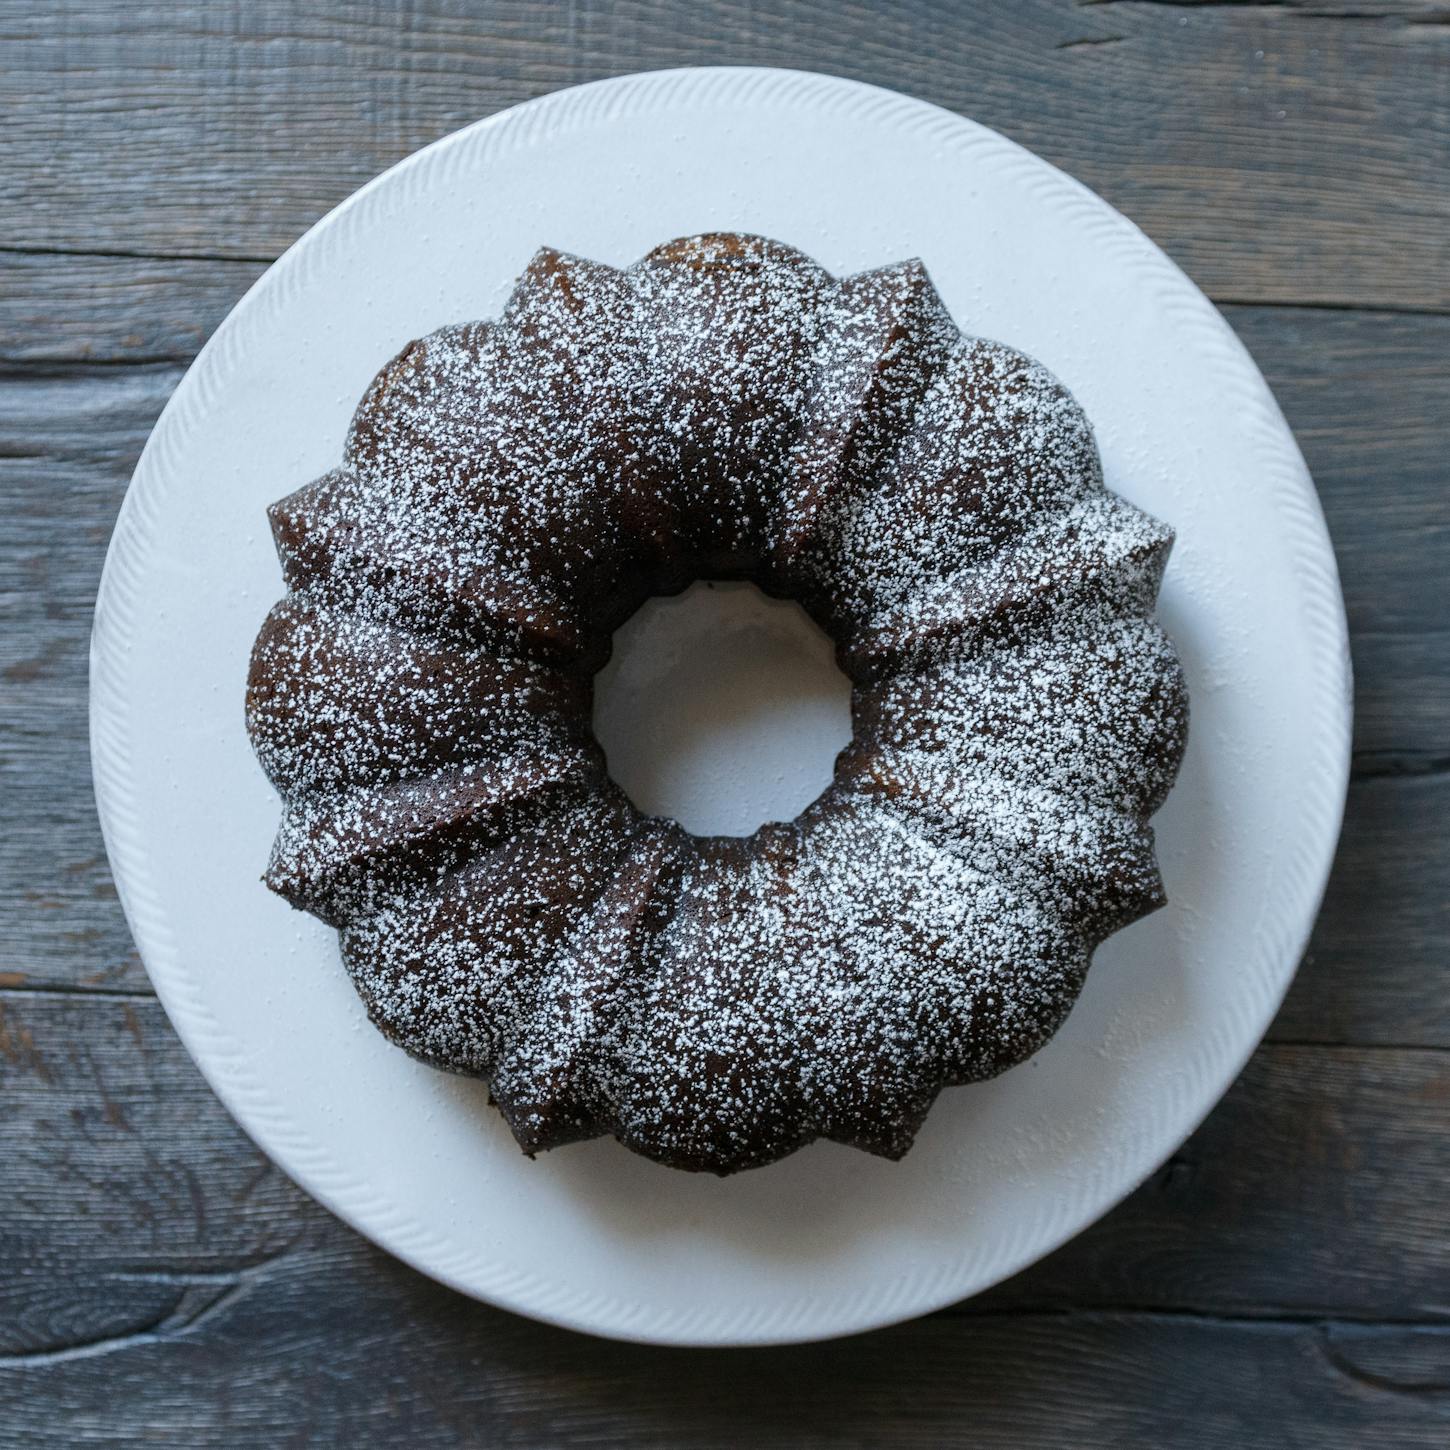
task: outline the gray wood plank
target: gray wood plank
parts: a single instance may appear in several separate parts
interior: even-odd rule
[[[633,70],[701,63],[763,63],[837,72],[919,95],[988,123],[1065,167],[1128,212],[1220,299],[1450,308],[1445,225],[1450,216],[1450,101],[1444,85],[1447,36],[1444,5],[1078,5],[1062,0],[962,7],[948,0],[913,0],[886,8],[796,0],[764,10],[724,0],[650,0],[543,7],[521,0],[473,6],[438,0],[398,8],[378,0],[338,0],[300,8],[277,0],[181,7],[117,0],[70,1],[54,25],[23,0],[5,0],[0,16],[7,57],[0,79],[10,161],[0,176],[0,238],[13,247],[270,258],[355,187],[415,148],[470,121],[559,86]]]
[[[143,987],[147,982],[119,908],[95,814],[88,758],[87,668],[90,622],[105,548],[126,483],[153,421],[181,374],[174,368],[104,370],[82,381],[33,373],[0,381],[0,625],[0,785],[8,808],[7,829],[0,836],[0,890],[17,905],[16,925],[0,949],[0,980]]]
[[[0,1239],[0,1356],[109,1339],[165,1315],[210,1287],[215,1291],[302,1242],[344,1242],[349,1235],[297,1189],[236,1127],[195,1068],[155,1000],[0,992],[0,1092],[7,1107],[0,1121],[0,1180],[4,1185],[6,1220]]]
[[[87,363],[189,362],[216,326],[265,267],[257,262],[180,262],[132,257],[40,254],[6,251],[0,246],[0,365]]]
[[[824,1345],[733,1351],[677,1351],[593,1341],[425,1290],[398,1265],[381,1264],[366,1280],[340,1276],[334,1259],[298,1259],[211,1307],[94,1351],[0,1365],[0,1446],[53,1446],[58,1425],[66,1445],[182,1444],[201,1450],[251,1447],[397,1445],[423,1450],[460,1446],[617,1447],[621,1450],[737,1450],[741,1444],[797,1450],[892,1446],[900,1450],[1164,1450],[1283,1450],[1287,1445],[1327,1450],[1441,1450],[1447,1433],[1450,1331],[1440,1326],[1375,1326],[1086,1313],[938,1318]]]
[[[1443,628],[1447,623],[1444,596],[1419,586],[1443,577],[1450,560],[1450,420],[1444,403],[1450,394],[1450,317],[1407,318],[1385,313],[1347,313],[1321,309],[1227,308],[1225,313],[1260,364],[1283,407],[1308,462],[1328,515],[1350,612],[1351,631],[1357,636]]]
[[[373,1277],[372,1254],[272,1166],[226,1116],[152,1000],[0,991],[0,1154],[7,1194],[0,1293],[0,1355],[38,1353],[144,1331],[207,1295],[255,1283],[295,1256],[328,1256],[337,1279]],[[1440,1191],[1450,1169],[1450,1052],[1268,1045],[1175,1160],[1098,1226],[1035,1269],[963,1308],[966,1313],[1085,1309],[1450,1322],[1444,1291],[1450,1270]]]
[[[1352,782],[1340,847],[1309,950],[1269,1035],[1278,1040],[1450,1047],[1450,831],[1450,773],[1440,772],[1366,779]]]
[[[1224,312],[1262,368],[1300,443],[1322,499],[1338,559],[1350,625],[1356,678],[1356,751],[1365,769],[1428,764],[1450,758],[1450,628],[1443,584],[1450,570],[1450,438],[1450,318],[1410,318],[1387,313],[1348,313],[1317,309],[1228,307]]]

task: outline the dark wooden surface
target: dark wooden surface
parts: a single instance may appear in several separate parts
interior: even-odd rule
[[[623,0],[616,4],[148,3],[0,0],[0,891],[6,908],[0,970],[0,1444],[282,1445],[1443,1446],[1450,1442],[1450,585],[1450,6],[1434,0],[1293,0],[1289,3],[861,3]],[[1068,168],[1130,214],[1218,300],[1274,385],[1319,484],[1344,574],[1358,681],[1355,775],[1340,855],[1309,957],[1267,1043],[1199,1134],[1127,1204],[1055,1256],[984,1297],[909,1326],[839,1343],[766,1352],[669,1352],[595,1342],[470,1303],[402,1268],[331,1219],[263,1159],[215,1103],[153,999],[115,899],[94,817],[86,749],[86,643],[94,591],[114,515],[147,430],[197,348],[268,261],[328,207],[394,160],[456,126],[557,86],[646,67],[733,62],[803,65],[898,87],[978,118]]]

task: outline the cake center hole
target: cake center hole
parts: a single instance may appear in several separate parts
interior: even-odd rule
[[[613,656],[595,680],[594,726],[613,777],[643,813],[672,817],[694,834],[746,836],[767,822],[790,821],[831,782],[835,758],[851,739],[850,684],[835,663],[832,642],[797,603],[770,599],[752,584],[698,582],[676,597],[650,599],[615,633]]]

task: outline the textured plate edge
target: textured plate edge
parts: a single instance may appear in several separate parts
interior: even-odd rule
[[[1348,787],[1352,710],[1347,625],[1332,546],[1311,478],[1274,398],[1240,341],[1205,296],[1135,225],[1078,182],[1003,136],[929,103],[861,83],[810,72],[724,67],[639,73],[551,93],[454,132],[397,163],[330,211],[256,281],[194,361],[157,422],[127,491],[106,556],[91,643],[91,746],[98,811],[122,906],[162,1005],[211,1087],[260,1148],[330,1211],[418,1270],[460,1291],[546,1322],[618,1339],[674,1345],[762,1345],[839,1337],[912,1318],[981,1292],[1048,1254],[1121,1202],[1168,1157],[1211,1111],[1256,1049],[1297,969],[1327,883]],[[710,1310],[668,1314],[619,1296],[580,1295],[468,1253],[397,1211],[291,1124],[264,1084],[253,1081],[180,960],[138,841],[124,706],[124,656],[138,607],[137,575],[150,519],[161,509],[168,484],[167,459],[207,413],[232,359],[245,352],[248,335],[325,261],[325,249],[345,242],[384,191],[391,197],[460,169],[501,142],[511,149],[610,117],[673,103],[807,106],[892,125],[1016,175],[1017,183],[1058,205],[1080,228],[1143,273],[1200,357],[1240,404],[1243,433],[1259,455],[1298,573],[1305,624],[1318,645],[1310,673],[1315,686],[1313,817],[1302,821],[1297,850],[1283,862],[1292,907],[1280,910],[1248,973],[1253,987],[1226,1028],[1203,1041],[1122,1156],[1087,1178],[1070,1205],[1057,1205],[999,1247],[988,1265],[976,1253],[912,1278],[784,1315]]]

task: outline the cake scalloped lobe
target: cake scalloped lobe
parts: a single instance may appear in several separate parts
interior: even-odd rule
[[[906,1152],[940,1088],[1000,1074],[1044,1045],[1070,1010],[1101,940],[1164,902],[1149,820],[1172,786],[1186,743],[1188,700],[1176,652],[1151,616],[1173,534],[1106,489],[1090,424],[1069,392],[1032,358],[959,331],[916,260],[838,280],[788,245],[726,232],[677,239],[624,270],[547,249],[534,256],[497,321],[449,326],[410,344],[377,375],[354,415],[340,467],[273,506],[271,521],[288,592],[261,628],[248,674],[247,725],[261,763],[286,804],[266,884],[338,928],[344,961],[375,1025],[395,1043],[435,1067],[480,1077],[526,1153],[604,1134],[663,1164],[724,1174],[770,1162],[822,1137],[894,1158]],[[611,780],[590,728],[592,681],[616,629],[644,600],[703,578],[740,578],[801,602],[832,636],[853,688],[854,735],[826,792],[793,822],[767,824],[749,838],[701,838],[638,812]]]

